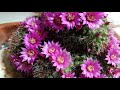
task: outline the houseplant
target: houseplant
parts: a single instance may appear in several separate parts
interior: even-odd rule
[[[46,78],[119,78],[120,76],[119,61],[119,51],[120,47],[119,46],[119,42],[115,36],[114,31],[110,28],[109,23],[106,18],[107,17],[107,13],[103,12],[43,12],[41,16],[37,15],[37,16],[28,17],[25,21],[21,22],[21,26],[15,31],[11,37],[8,42],[8,47],[6,51],[8,57],[10,62],[14,69],[22,75],[22,77]]]

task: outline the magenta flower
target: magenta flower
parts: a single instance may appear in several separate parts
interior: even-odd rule
[[[88,78],[84,76],[86,75],[80,74],[81,75],[77,78]]]
[[[47,59],[50,55],[51,56],[56,53],[56,51],[60,49],[60,46],[58,42],[54,43],[53,41],[51,42],[47,42],[49,43],[44,42],[44,44],[41,49],[42,49],[42,50],[41,54],[45,54]]]
[[[53,13],[51,12],[43,12],[41,16],[41,20],[42,24],[44,27],[44,28],[52,26],[51,25],[51,24],[48,19],[49,17],[53,17]]]
[[[109,34],[109,38],[108,47],[110,49],[116,49],[120,50],[119,44],[120,44],[119,40],[115,37],[114,32],[111,31]]]
[[[115,69],[117,70],[113,71],[113,78],[120,78],[120,69]]]
[[[76,31],[80,30],[83,26],[82,22],[80,25],[76,25]]]
[[[85,12],[78,14],[80,15],[82,20],[83,20],[83,25],[86,24],[87,24],[89,28],[94,30],[100,27],[104,22],[101,20],[104,18],[105,14],[104,12]]]
[[[115,35],[114,31],[110,31],[109,34],[109,40],[115,43],[120,43],[120,42]]]
[[[69,68],[69,66],[72,62],[71,56],[69,52],[66,51],[66,49],[62,50],[62,49],[58,50],[57,49],[56,54],[55,52],[53,56],[52,54],[52,60],[53,58],[52,63],[53,61],[53,66],[56,66],[56,71],[59,71],[61,69],[66,69],[68,66]]]
[[[32,47],[28,47],[26,48],[22,48],[22,51],[19,53],[21,53],[20,57],[23,58],[22,62],[26,61],[30,64],[34,64],[33,63],[37,57],[38,53],[38,50]]]
[[[74,25],[80,25],[80,22],[81,20],[78,12],[63,12],[65,13],[61,13],[63,14],[59,16],[62,18],[62,24],[65,24],[66,25],[68,30],[72,29],[76,26]]]
[[[29,65],[27,61],[23,61],[25,62],[18,62],[17,70],[21,71],[22,72],[28,73],[32,71],[32,65],[30,63]]]
[[[108,70],[109,73],[112,74],[113,74],[114,70],[114,67],[110,67]]]
[[[40,47],[40,43],[42,39],[42,38],[39,37],[36,33],[32,32],[33,33],[25,34],[23,44],[25,44],[25,46],[30,47],[30,46],[33,47],[38,48],[39,45]]]
[[[89,52],[92,50],[89,48],[86,50]]]
[[[69,73],[63,73],[62,78],[75,78],[75,73],[67,72]]]
[[[119,44],[114,42],[115,41],[110,41],[108,44],[108,48],[109,50],[112,49],[120,50],[120,48]]]
[[[40,27],[40,23],[41,23],[39,19],[35,17],[31,17],[27,18],[24,22],[24,26],[27,28],[35,29],[34,30],[39,28]]]
[[[10,61],[14,67],[16,67],[20,64],[18,63],[22,60],[16,55],[10,55]]]
[[[100,76],[100,72],[102,71],[100,71],[102,68],[98,62],[97,60],[92,61],[94,60],[92,58],[88,58],[90,59],[84,60],[84,64],[81,64],[81,70],[83,71],[82,74],[86,76],[85,77],[91,78],[98,77]]]
[[[32,30],[31,31],[31,32],[37,34],[37,37],[38,35],[40,40],[45,40],[43,39],[47,38],[47,32],[45,32],[43,28],[38,28],[40,29]]]
[[[117,66],[115,65],[120,63],[120,59],[119,55],[120,55],[119,51],[114,49],[110,49],[109,51],[108,49],[108,53],[105,60],[109,61],[106,63],[108,64],[112,64],[113,66]]]
[[[15,55],[11,55],[11,59],[10,59],[13,66],[18,70],[22,72],[29,73],[32,69],[32,65],[27,63],[26,61],[24,62],[22,62],[22,59]]]
[[[109,78],[105,75],[107,74],[101,74],[101,75],[96,78]]]
[[[51,26],[50,27],[58,31],[61,30],[63,30],[65,26],[66,25],[62,24],[62,18],[60,17],[61,13],[62,12],[54,12],[52,16],[48,17],[48,19],[51,24]]]

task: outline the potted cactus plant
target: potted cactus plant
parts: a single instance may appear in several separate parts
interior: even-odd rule
[[[119,49],[120,49],[119,44],[120,44],[119,40],[115,37],[114,32],[110,27],[109,23],[111,23],[107,21],[107,15],[109,15],[105,12],[43,12],[41,15],[33,16],[26,18],[27,19],[20,23],[22,24],[18,28],[12,35],[9,39],[7,43],[8,46],[6,50],[7,57],[10,64],[15,71],[19,73],[20,77],[44,78],[119,78],[120,76],[120,70],[119,65],[120,61],[119,54],[120,56]]]

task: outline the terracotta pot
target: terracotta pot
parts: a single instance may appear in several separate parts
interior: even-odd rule
[[[0,47],[1,45],[1,44],[7,41],[10,36],[12,32],[16,30],[16,27],[17,29],[19,25],[20,27],[20,23],[18,22],[9,22],[11,23],[6,23],[0,24]]]

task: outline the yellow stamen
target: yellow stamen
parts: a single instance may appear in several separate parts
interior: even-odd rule
[[[36,53],[32,50],[29,50],[28,53],[29,56],[34,56],[35,54]]]
[[[51,53],[55,52],[55,48],[53,47],[49,49],[49,53]]]
[[[87,20],[90,21],[95,21],[96,20],[95,16],[88,14],[87,16]]]
[[[70,13],[68,13],[67,20],[69,21],[73,21],[75,17],[75,15],[73,15]]]
[[[87,67],[87,68],[89,72],[92,72],[94,70],[94,66],[90,65]]]
[[[112,61],[114,59],[116,59],[116,55],[112,54],[111,57]]]
[[[64,63],[64,58],[62,56],[58,56],[57,60],[59,64],[60,62],[61,64]]]
[[[36,39],[34,38],[30,38],[30,40],[29,40],[31,44],[35,44],[36,43]]]

